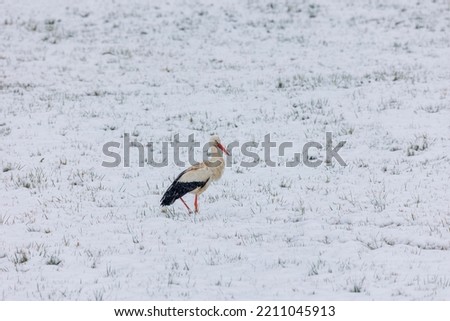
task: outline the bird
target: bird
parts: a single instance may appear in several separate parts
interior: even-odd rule
[[[201,163],[195,164],[180,173],[168,188],[161,198],[160,204],[164,207],[172,205],[178,199],[180,199],[187,209],[190,215],[192,211],[182,197],[188,193],[191,193],[195,195],[194,202],[194,208],[196,215],[199,211],[198,204],[198,196],[204,192],[209,186],[212,181],[216,181],[220,179],[225,169],[225,163],[220,150],[224,153],[230,156],[229,151],[221,144],[221,140],[216,134],[210,137],[210,155],[209,159]]]

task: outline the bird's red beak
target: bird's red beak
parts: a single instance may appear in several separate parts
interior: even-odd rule
[[[229,156],[230,156],[230,153],[228,151],[222,144],[218,143],[217,147],[219,148],[225,153]]]

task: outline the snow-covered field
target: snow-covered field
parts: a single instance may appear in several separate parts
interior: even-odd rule
[[[292,1],[28,1],[0,0],[0,300],[107,300],[202,299],[420,300],[450,300],[450,3],[446,1]],[[162,213],[158,202],[171,181],[182,169],[170,162],[166,168],[139,167],[136,149],[132,150],[131,167],[103,168],[102,146],[109,141],[123,142],[124,132],[140,143],[154,142],[157,159],[161,141],[170,141],[177,132],[185,140],[190,133],[203,145],[212,133],[220,134],[223,142],[261,142],[268,132],[276,142],[294,142],[294,147],[283,157],[272,154],[279,166],[267,167],[263,161],[248,169],[240,164],[246,157],[237,149],[233,150],[233,166],[200,197],[200,212],[195,221],[178,201],[169,213]],[[284,165],[309,140],[325,144],[325,132],[333,132],[333,143],[347,141],[340,153],[349,166],[288,167]],[[314,155],[323,160],[323,150]]]

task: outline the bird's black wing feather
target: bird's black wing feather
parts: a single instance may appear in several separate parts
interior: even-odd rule
[[[179,182],[179,178],[187,171],[183,171],[175,180],[167,190],[164,194],[161,200],[161,206],[167,206],[171,205],[178,199],[188,193],[198,188],[205,186],[208,181],[201,182],[203,181],[197,182]]]

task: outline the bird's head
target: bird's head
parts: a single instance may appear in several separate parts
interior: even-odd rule
[[[220,140],[219,136],[215,135],[212,135],[210,141],[211,145],[216,147],[223,151],[225,153],[229,156],[230,156],[230,154],[228,150],[221,144],[221,140]]]

